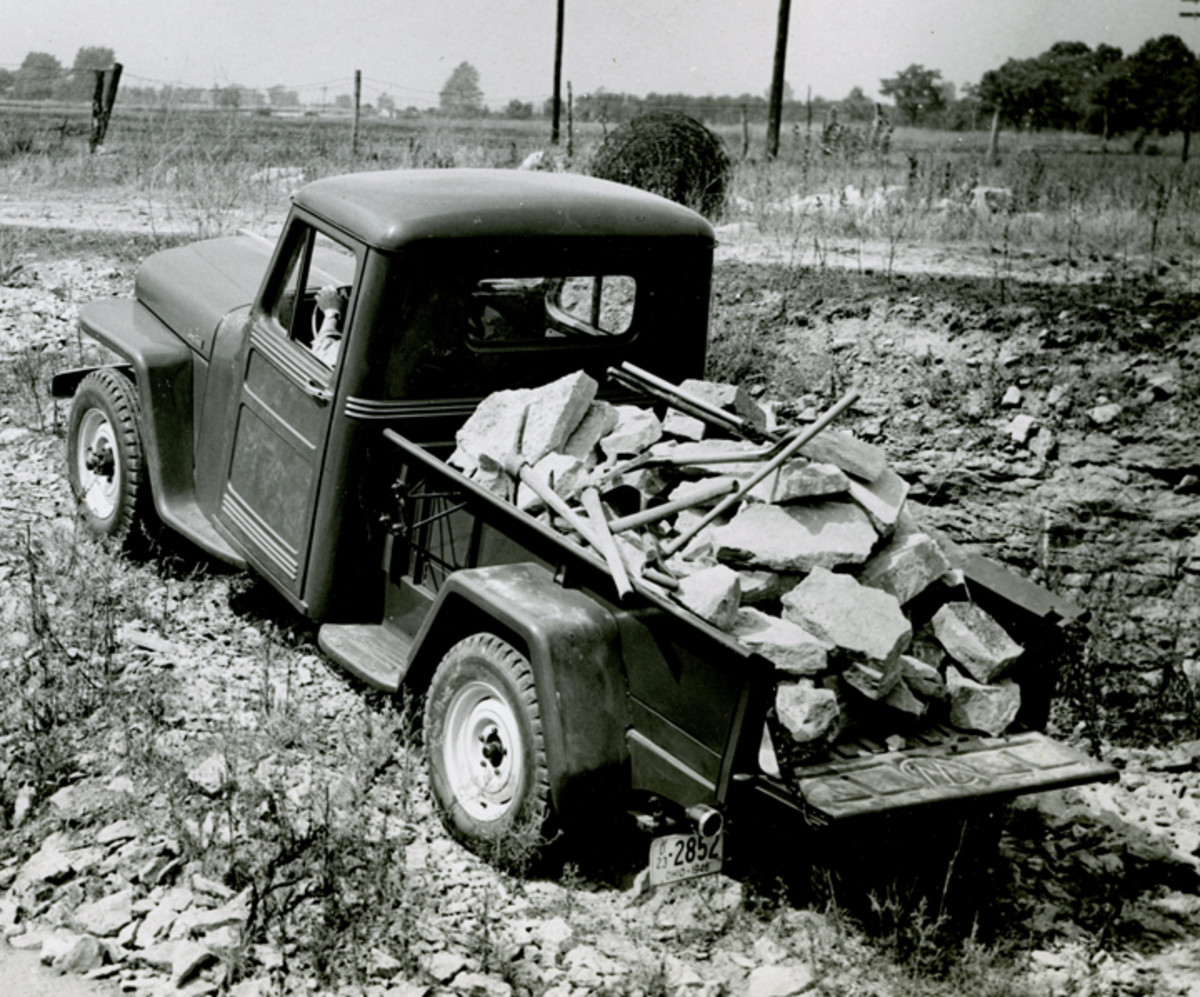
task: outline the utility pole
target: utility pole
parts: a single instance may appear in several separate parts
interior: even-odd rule
[[[1181,163],[1187,163],[1190,153],[1192,132],[1200,115],[1200,94],[1196,91],[1200,90],[1200,77],[1193,83],[1191,105],[1186,112],[1186,118],[1183,131],[1183,144],[1181,156]],[[1180,10],[1178,15],[1182,18],[1200,18],[1200,9],[1194,9],[1187,10]],[[1200,4],[1200,0],[1182,0],[1183,3]]]
[[[562,58],[565,0],[557,0],[557,12],[553,89],[552,128],[550,141],[553,146],[559,144]]]
[[[778,154],[784,83],[788,29],[790,14],[790,0],[780,0],[776,41],[771,88],[767,140],[767,156],[774,159]]]
[[[353,115],[352,138],[352,156],[357,156],[358,148],[361,96],[361,70],[356,68],[354,78],[354,92]]]

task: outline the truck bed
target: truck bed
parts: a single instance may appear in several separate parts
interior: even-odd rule
[[[650,751],[654,768],[676,766],[671,777],[691,786],[676,803],[725,803],[729,794],[752,788],[756,795],[800,813],[811,823],[823,824],[936,803],[1003,797],[1116,778],[1114,768],[1032,729],[991,738],[933,722],[911,732],[901,748],[870,737],[842,739],[820,759],[789,764],[786,748],[778,754],[779,769],[760,763],[759,754],[765,720],[772,701],[774,665],[687,610],[654,585],[641,585],[631,601],[620,604],[601,556],[467,479],[429,450],[388,429],[384,436],[397,447],[409,476],[453,510],[467,509],[554,572],[561,583],[586,590],[616,613],[643,620],[656,645],[667,648],[661,674],[647,678],[654,664],[627,662],[636,729],[629,731],[630,752]],[[719,688],[726,703],[726,728],[706,736],[702,714]],[[409,511],[423,526],[432,521],[427,507]]]

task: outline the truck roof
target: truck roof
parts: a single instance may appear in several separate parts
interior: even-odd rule
[[[713,229],[702,216],[670,200],[624,185],[587,176],[501,169],[453,169],[367,172],[316,180],[294,194],[295,203],[381,250],[394,251],[416,241],[428,239],[486,239],[512,237],[652,237],[695,238],[713,242]]]

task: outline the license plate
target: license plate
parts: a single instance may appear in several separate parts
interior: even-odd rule
[[[721,833],[708,837],[694,833],[662,836],[652,840],[650,850],[650,884],[660,885],[678,882],[687,879],[719,872],[722,866],[723,838]]]

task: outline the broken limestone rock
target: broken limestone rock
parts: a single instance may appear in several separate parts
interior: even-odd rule
[[[875,482],[887,468],[886,456],[880,448],[860,440],[846,432],[827,429],[799,449],[800,453],[814,462],[834,464],[850,475],[866,482]]]
[[[874,480],[866,484],[855,481],[850,482],[850,496],[868,515],[873,525],[880,535],[886,537],[892,534],[905,503],[909,489],[908,483],[890,468],[885,468]]]
[[[611,433],[616,426],[618,419],[616,408],[610,403],[602,400],[595,400],[589,407],[582,420],[560,449],[563,454],[575,457],[588,464],[594,457],[596,448],[602,438]]]
[[[534,465],[533,470],[553,491],[567,501],[572,501],[579,495],[586,483],[586,470],[583,461],[578,458],[558,453],[548,453]],[[523,482],[518,485],[516,501],[517,506],[527,512],[538,512],[545,504],[534,490]]]
[[[813,568],[864,563],[877,539],[866,513],[853,504],[826,502],[813,505],[790,507],[755,504],[746,506],[724,527],[714,532],[718,559],[725,563],[783,571],[802,572]]]
[[[745,388],[739,385],[693,379],[685,379],[680,385],[680,389],[714,406],[737,415],[761,430],[765,428],[767,420],[766,413]]]
[[[917,658],[907,654],[901,656],[901,674],[904,681],[916,694],[927,699],[942,699],[946,697],[946,683],[939,669]]]
[[[82,905],[74,912],[74,920],[80,929],[92,935],[103,937],[115,935],[133,919],[131,890],[124,890]]]
[[[796,676],[814,676],[826,670],[829,645],[796,624],[749,607],[743,607],[738,612],[731,633],[742,644],[770,660],[778,670]]]
[[[873,667],[879,674],[877,682],[871,683],[866,673],[852,684],[873,698],[885,696],[899,678],[899,658],[911,640],[912,630],[895,597],[887,593],[860,585],[854,578],[817,567],[794,589],[783,597],[784,617],[835,646],[834,656]]]
[[[703,420],[671,408],[666,412],[663,422],[664,434],[695,442],[703,439],[708,425]]]
[[[716,565],[694,573],[680,579],[677,595],[682,604],[694,613],[720,629],[729,631],[737,621],[740,599],[740,580],[737,572],[723,565]]]
[[[453,466],[469,474],[475,469],[482,454],[501,461],[508,456],[514,456],[519,453],[529,400],[534,393],[531,389],[512,389],[494,392],[483,399],[456,434],[457,448],[448,461]]]
[[[891,708],[913,717],[923,717],[928,710],[928,703],[918,696],[903,678],[902,678],[886,697],[885,702]]]
[[[818,741],[827,742],[840,731],[842,716],[835,692],[824,688],[817,688],[805,681],[795,682],[785,681],[778,684],[775,699],[775,710],[777,718],[796,743],[807,744]]]
[[[882,551],[868,561],[859,577],[860,583],[893,594],[902,605],[909,602],[950,569],[950,564],[936,542],[925,533],[910,533],[897,537]]]
[[[781,504],[842,494],[850,490],[850,481],[842,471],[832,464],[812,463],[804,460],[788,462],[754,486],[746,495],[747,501]]]
[[[859,660],[848,663],[841,675],[844,682],[867,698],[876,701],[886,699],[901,682],[901,668],[898,656],[895,660],[869,661]]]
[[[612,459],[641,453],[661,438],[663,431],[662,423],[652,411],[629,405],[616,406],[617,424],[611,432],[600,440],[599,445],[607,458]]]
[[[968,672],[976,681],[987,684],[1000,675],[1021,655],[1022,650],[993,618],[975,604],[966,602],[952,602],[941,607],[931,621],[935,636],[946,652]]]
[[[1020,708],[1020,688],[1012,679],[1003,679],[995,684],[978,683],[963,675],[957,668],[950,666],[947,671],[947,687],[950,703],[950,723],[962,729],[981,731],[994,736],[1000,735],[1014,720]]]
[[[527,400],[526,414],[521,434],[520,451],[524,461],[535,464],[549,453],[559,450],[579,425],[591,406],[598,388],[597,382],[583,371],[577,371],[532,391]]]

